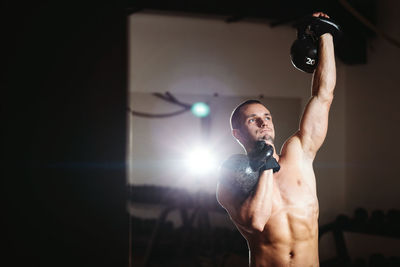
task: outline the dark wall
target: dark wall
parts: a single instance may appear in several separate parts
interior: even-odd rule
[[[98,3],[88,5],[65,3],[26,3],[9,1],[3,4],[2,28],[6,34],[1,38],[7,43],[6,56],[6,75],[2,82],[2,155],[2,229],[4,233],[2,239],[7,249],[2,262],[9,261],[9,266],[128,266],[128,218],[126,211],[125,151],[126,147],[126,25],[123,5],[102,6]]]

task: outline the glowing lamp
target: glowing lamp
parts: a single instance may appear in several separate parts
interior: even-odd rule
[[[197,102],[193,104],[191,108],[191,111],[195,116],[200,117],[204,117],[208,116],[210,112],[210,108],[209,107],[206,103],[202,102]]]

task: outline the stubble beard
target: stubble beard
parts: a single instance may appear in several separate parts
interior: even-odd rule
[[[266,134],[260,138],[256,141],[262,140],[266,141],[272,145],[273,143],[274,145],[274,138],[270,135]]]
[[[250,138],[246,140],[248,140],[247,144],[247,148],[246,150],[246,146],[244,146],[247,153],[248,154],[252,152],[257,146],[257,142],[260,141],[264,141],[269,145],[273,146],[274,144],[274,139],[271,135],[267,134],[264,135],[256,139],[252,139]],[[249,135],[248,137],[250,137]]]
[[[274,145],[274,138],[270,135],[267,133],[266,133],[262,136],[255,139],[247,132],[244,132],[247,134],[243,135],[246,137],[243,139],[247,140],[243,143],[241,143],[243,147],[244,147],[247,152],[248,148],[252,149],[255,145],[257,141],[265,140],[268,144],[273,145]]]

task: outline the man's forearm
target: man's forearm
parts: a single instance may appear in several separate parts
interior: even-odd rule
[[[272,200],[273,178],[273,174],[272,170],[263,171],[260,175],[260,178],[256,188],[255,189],[253,194],[246,199],[242,206],[240,214],[242,221],[246,222],[245,227],[250,231],[257,231],[262,232],[265,226],[271,215],[272,207]]]
[[[312,85],[312,95],[324,99],[332,99],[335,86],[336,82],[336,71],[334,51],[333,38],[331,34],[325,34],[320,37],[319,46],[319,62],[317,67],[314,73]]]

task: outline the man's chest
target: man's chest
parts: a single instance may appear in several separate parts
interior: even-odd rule
[[[288,162],[283,161],[281,165],[281,170],[274,174],[273,189],[273,207],[279,208],[299,206],[300,207],[308,207],[312,206],[313,210],[318,205],[318,201],[316,193],[315,177],[312,166],[301,165],[297,164],[288,164]]]
[[[279,176],[274,176],[274,180],[271,215],[268,223],[266,227],[275,231],[274,238],[288,238],[291,240],[302,240],[309,239],[315,234],[319,213],[319,208],[318,201],[315,190],[307,179],[311,177],[303,178],[304,173],[292,173],[290,172],[286,173],[282,172]]]
[[[301,179],[301,177],[293,176],[284,180],[275,179],[274,183],[271,212],[271,215],[265,229],[266,229],[265,233],[268,233],[268,239],[272,241],[277,241],[309,240],[315,236],[319,212],[318,200],[314,190]]]

